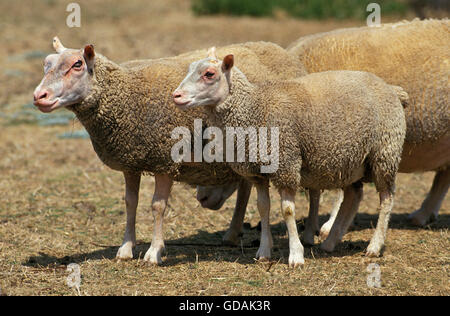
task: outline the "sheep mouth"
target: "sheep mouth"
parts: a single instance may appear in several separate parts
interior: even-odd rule
[[[179,108],[181,110],[188,110],[188,109],[193,107],[192,102],[193,101],[188,101],[181,103],[177,103],[177,108]]]
[[[54,110],[59,107],[59,100],[57,99],[53,101],[40,101],[38,100],[33,102],[34,105],[37,106],[40,111],[46,113],[52,112]]]
[[[175,101],[174,101],[177,106],[181,108],[185,107],[184,108],[190,107],[189,106],[189,105],[191,102],[191,100],[182,101],[178,100],[177,100]]]

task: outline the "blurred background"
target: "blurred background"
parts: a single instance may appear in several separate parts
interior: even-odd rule
[[[42,73],[41,68],[43,58],[52,51],[51,40],[53,36],[58,35],[66,47],[77,48],[87,43],[94,43],[97,51],[118,62],[139,58],[157,58],[215,45],[223,45],[240,42],[262,40],[271,41],[285,47],[298,38],[307,34],[326,31],[342,27],[365,25],[367,16],[366,7],[372,1],[360,0],[153,0],[149,1],[133,0],[128,1],[112,0],[84,0],[76,1],[81,10],[81,27],[70,28],[66,24],[66,20],[70,13],[66,11],[68,4],[75,1],[51,0],[24,0],[16,1],[0,0],[0,36],[2,45],[0,47],[1,68],[0,77],[0,112],[9,111],[11,106],[29,103],[33,87],[39,82]],[[450,0],[378,0],[381,7],[381,23],[419,17],[444,17],[449,15]]]
[[[307,34],[326,31],[342,27],[365,25],[367,4],[373,1],[359,0],[152,0],[148,1],[136,0],[125,1],[115,0],[83,0],[77,1],[51,0],[24,0],[16,1],[0,0],[0,60],[1,64],[0,79],[0,112],[7,112],[19,104],[29,104],[32,89],[40,81],[42,61],[45,56],[52,51],[51,40],[53,36],[58,35],[66,47],[77,48],[87,43],[93,43],[99,52],[118,62],[139,58],[157,58],[215,45],[223,45],[240,42],[262,40],[271,41],[285,47],[298,38]],[[450,0],[379,0],[382,23],[404,19],[447,16],[450,9]],[[66,20],[70,13],[65,10],[71,1],[79,4],[81,11],[81,27],[70,28],[66,24]]]

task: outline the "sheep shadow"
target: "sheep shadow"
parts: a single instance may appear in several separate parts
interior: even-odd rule
[[[250,264],[255,262],[254,257],[259,246],[259,240],[260,230],[259,225],[252,227],[248,224],[244,224],[244,230],[241,236],[241,244],[237,246],[222,245],[222,237],[226,232],[225,230],[213,232],[201,230],[192,235],[176,239],[170,239],[165,242],[167,252],[162,266],[173,266],[186,263],[195,264],[199,261],[234,262],[241,264]],[[71,263],[80,263],[90,260],[116,260],[115,256],[120,245],[113,246],[101,246],[98,250],[61,257],[56,257],[40,252],[38,256],[31,256],[23,265],[31,267],[47,268],[65,266]],[[319,244],[312,246],[305,246],[305,259],[316,259],[332,257],[342,257],[351,256],[359,253],[363,254],[369,243],[369,240],[357,240],[340,242],[333,253],[326,253],[319,248]],[[407,220],[408,214],[392,214],[389,228],[395,229],[420,230],[424,229],[436,231],[450,226],[450,215],[444,214],[439,216],[438,220],[424,228],[411,225]],[[272,260],[286,262],[289,254],[289,248],[286,227],[283,221],[271,226],[274,243]],[[375,228],[378,218],[377,214],[358,213],[349,231],[358,231]],[[140,259],[141,262],[151,243],[138,241],[134,251],[134,260]],[[305,227],[305,218],[296,222],[300,236],[303,232]],[[327,220],[329,216],[320,216],[319,220],[321,225]]]
[[[409,213],[396,213],[391,215],[389,223],[389,229],[410,230],[425,230],[438,231],[442,229],[450,227],[450,214],[440,214],[437,220],[433,222],[429,223],[423,227],[416,226],[410,223],[409,218],[408,220]],[[371,228],[375,228],[378,220],[378,214],[358,213],[355,217],[354,222],[348,231],[358,231],[367,229]]]

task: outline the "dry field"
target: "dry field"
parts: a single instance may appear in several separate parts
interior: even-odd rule
[[[67,47],[80,47],[87,43],[94,43],[97,51],[118,62],[140,58],[157,58],[209,46],[256,40],[272,41],[284,46],[303,35],[347,26],[362,25],[362,21],[299,21],[280,16],[274,19],[215,17],[195,17],[190,14],[188,0],[146,1],[144,6],[138,1],[79,1],[82,11],[82,28],[69,28],[65,25],[67,1],[0,1],[0,8],[0,222],[0,295],[77,295],[76,291],[66,285],[67,265],[74,262],[81,266],[81,295],[450,295],[450,198],[444,201],[438,221],[424,228],[415,228],[407,224],[407,214],[419,207],[431,184],[433,174],[402,174],[398,177],[396,201],[384,256],[376,259],[365,258],[364,252],[376,224],[378,199],[373,186],[365,185],[365,196],[354,226],[333,254],[324,254],[317,246],[305,248],[306,264],[300,269],[292,270],[287,267],[288,246],[287,233],[280,214],[277,194],[272,192],[273,203],[272,222],[275,247],[272,263],[256,263],[253,258],[257,249],[259,215],[253,194],[245,220],[247,224],[240,248],[220,246],[221,238],[231,218],[235,196],[219,211],[203,210],[195,199],[195,189],[182,184],[175,184],[165,219],[165,235],[167,252],[161,267],[145,265],[142,259],[151,241],[153,219],[149,208],[154,184],[152,177],[143,178],[137,221],[138,244],[135,251],[135,259],[127,262],[118,262],[114,259],[125,229],[124,182],[120,173],[110,170],[99,161],[88,139],[75,137],[82,126],[74,120],[64,123],[68,113],[64,110],[45,116],[31,106],[32,92],[41,79],[43,57],[51,51],[51,38],[57,34]],[[366,283],[368,265],[373,262],[381,267],[382,288],[369,288]],[[307,200],[300,194],[297,199],[300,232],[307,213]],[[325,222],[332,195],[326,195],[321,212],[321,221]],[[57,116],[60,121],[48,121]]]

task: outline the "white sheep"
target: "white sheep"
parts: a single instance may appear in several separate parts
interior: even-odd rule
[[[356,70],[367,71],[375,74],[390,84],[401,86],[409,95],[408,106],[405,110],[407,129],[399,172],[404,173],[435,171],[436,174],[430,191],[419,209],[410,215],[410,219],[413,224],[421,226],[437,218],[440,207],[450,186],[450,113],[448,97],[450,93],[449,77],[450,73],[450,19],[438,19],[416,20],[381,25],[380,27],[365,27],[341,29],[300,38],[286,49],[301,61],[308,73],[332,70]],[[333,215],[328,223],[321,228],[321,235],[327,236],[333,220]]]
[[[111,61],[104,56],[95,53],[92,44],[80,49],[66,49],[56,37],[52,43],[57,53],[47,56],[44,63],[44,76],[34,93],[34,104],[43,112],[50,112],[58,108],[65,107],[74,112],[88,132],[95,151],[99,157],[107,166],[124,174],[127,221],[123,243],[117,253],[117,258],[122,259],[134,258],[132,250],[136,242],[135,223],[138,202],[141,174],[145,173],[155,175],[155,189],[152,202],[152,211],[154,218],[154,225],[152,243],[144,257],[145,261],[159,265],[162,261],[161,256],[164,249],[163,219],[173,182],[179,181],[194,185],[218,185],[241,180],[226,164],[188,163],[177,162],[172,159],[171,150],[176,140],[171,138],[172,131],[181,126],[192,128],[196,118],[206,118],[202,111],[193,112],[188,116],[175,108],[171,100],[171,92],[182,78],[189,63],[205,53],[201,51],[193,52],[176,57],[153,60],[132,61],[119,65]],[[251,79],[256,81],[288,75],[293,77],[302,74],[297,59],[290,55],[282,48],[272,43],[256,42],[225,47],[242,57],[241,67],[245,68],[250,74]],[[237,208],[245,208],[247,200],[237,200]],[[280,74],[274,65],[282,62],[284,67]]]
[[[292,43],[287,49],[289,53],[297,57],[307,72],[311,73],[329,70],[358,70],[372,72],[390,84],[399,85],[409,94],[409,104],[405,111],[407,123],[407,132],[399,171],[404,173],[430,171],[436,172],[432,187],[419,209],[410,215],[410,219],[413,224],[421,226],[437,218],[440,207],[450,186],[450,131],[450,114],[448,98],[450,94],[449,76],[450,72],[450,63],[446,62],[450,57],[450,23],[448,19],[438,20],[431,19],[387,24],[375,28],[371,27],[348,28],[305,36]],[[198,195],[205,207],[212,208],[222,204],[232,193],[232,188],[238,184],[233,183],[217,187],[211,186],[198,188]],[[343,198],[343,193],[338,190],[330,218],[320,229],[321,238],[326,239],[338,213],[339,206]],[[240,226],[234,222],[227,233],[228,243],[237,243]],[[303,238],[309,244],[313,243],[318,227],[312,227],[308,221]],[[232,218],[243,218],[244,214],[235,214]]]
[[[271,148],[271,154],[279,157],[279,166],[273,172],[263,173],[264,161],[261,154],[256,161],[229,162],[233,170],[255,184],[258,196],[257,201],[258,210],[261,216],[261,243],[256,255],[260,259],[270,258],[272,243],[269,222],[270,201],[269,194],[269,181],[273,183],[280,193],[282,214],[286,222],[289,238],[289,265],[295,267],[304,263],[302,245],[299,239],[295,219],[295,192],[302,187],[309,189],[311,205],[309,218],[314,221],[317,217],[320,190],[344,188],[344,199],[340,211],[343,221],[341,227],[345,227],[357,208],[361,198],[362,180],[372,180],[380,193],[380,215],[377,228],[366,253],[371,256],[378,256],[384,244],[390,213],[393,205],[394,185],[405,134],[405,120],[402,104],[399,98],[404,98],[402,88],[389,86],[373,74],[362,72],[340,71],[312,74],[286,81],[281,80],[252,84],[240,70],[234,67],[234,55],[228,55],[220,62],[211,48],[207,58],[192,63],[185,78],[173,94],[174,102],[183,109],[203,105],[209,115],[210,120],[222,128],[239,127],[263,127],[279,129],[279,147]],[[330,235],[322,245],[322,249],[329,251],[342,236],[341,231],[332,230]],[[272,147],[278,142],[271,138]]]

